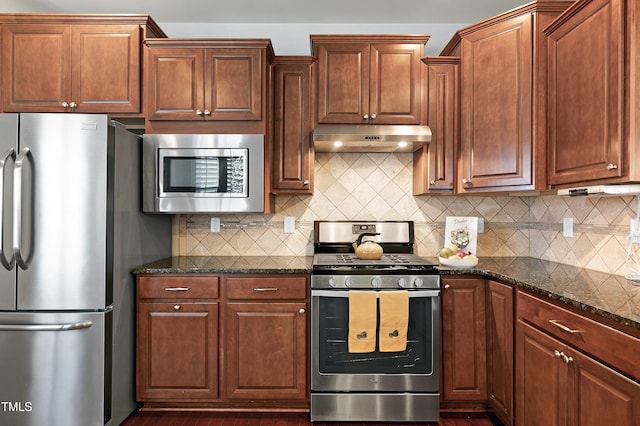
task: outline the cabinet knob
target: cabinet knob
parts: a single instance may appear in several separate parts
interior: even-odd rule
[[[449,289],[450,287],[449,283],[448,285],[447,283],[444,287],[445,289]]]
[[[606,167],[609,171],[617,169],[618,167],[617,165],[609,163]]]
[[[72,102],[68,105],[72,108],[77,108],[78,104],[74,102]]]
[[[309,184],[309,180],[304,180],[303,183],[304,186],[308,186]]]
[[[307,311],[303,308],[299,309],[299,314],[301,314],[301,315],[305,313]]]
[[[369,119],[369,115],[368,114],[364,114],[363,117],[364,120],[368,120]]]
[[[428,183],[431,185],[435,185],[436,184],[435,180],[432,180]]]
[[[371,120],[375,120],[377,117],[377,115],[376,114],[372,114],[371,116]]]
[[[462,181],[463,184],[470,184],[471,180],[466,178],[463,178]]]
[[[173,306],[174,310],[176,310],[176,311],[181,309],[181,305],[177,304]]]
[[[211,115],[211,111],[210,111],[206,109],[204,111],[204,115],[209,116]]]
[[[203,115],[203,112],[201,110],[197,109],[195,113],[197,113],[195,114],[199,116]]]
[[[61,105],[63,108],[66,108],[70,105],[66,102],[62,102]]]

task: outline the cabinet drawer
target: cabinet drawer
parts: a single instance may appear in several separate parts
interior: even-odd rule
[[[309,284],[306,277],[284,277],[239,277],[227,278],[227,294],[229,299],[298,299],[302,300],[306,299],[307,291]]]
[[[138,298],[143,299],[209,299],[218,298],[219,292],[219,277],[215,276],[165,276],[161,277],[153,276],[143,276],[138,277],[137,286]]]
[[[640,339],[598,322],[574,312],[555,305],[536,297],[522,292],[518,292],[517,299],[517,317],[542,329],[551,335],[567,343],[636,378],[640,378],[640,366],[631,354],[640,353]]]

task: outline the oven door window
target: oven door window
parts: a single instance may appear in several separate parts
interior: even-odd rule
[[[207,196],[221,196],[246,197],[248,193],[247,177],[248,171],[247,164],[248,154],[246,149],[181,149],[176,150],[160,150],[160,176],[162,176],[160,187],[160,196],[173,196],[183,194],[187,194]]]
[[[348,315],[349,309],[347,297],[318,297],[318,313],[313,318],[318,322],[317,335],[319,370],[320,374],[431,374],[434,368],[433,355],[433,342],[438,338],[434,334],[434,319],[433,297],[417,297],[409,299],[409,319],[406,351],[397,352],[379,352],[376,347],[376,352],[366,353],[349,353],[348,348]]]

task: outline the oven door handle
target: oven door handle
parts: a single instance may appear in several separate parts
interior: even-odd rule
[[[312,288],[311,295],[313,297],[338,297],[347,298],[349,294],[349,291],[333,290],[313,290]],[[434,290],[414,290],[408,291],[409,298],[428,297],[435,297],[440,295],[440,290],[432,289]],[[394,289],[389,291],[395,291]],[[378,290],[377,293],[381,293]]]

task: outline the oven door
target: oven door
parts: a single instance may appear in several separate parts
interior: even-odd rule
[[[439,290],[409,290],[409,319],[406,350],[399,352],[386,352],[348,353],[348,333],[349,291],[331,290],[312,290],[311,351],[312,372],[311,377],[311,390],[347,392],[353,391],[378,392],[437,392],[439,388]]]

